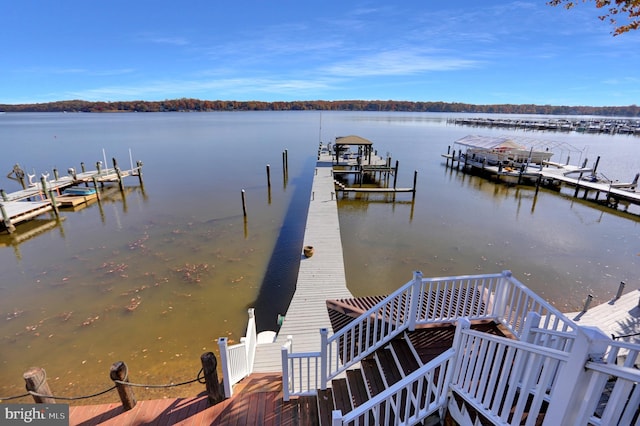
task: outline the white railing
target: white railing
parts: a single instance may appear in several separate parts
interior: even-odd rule
[[[320,352],[292,353],[292,337],[288,336],[287,341],[282,347],[281,351],[283,372],[282,376],[283,384],[283,400],[288,402],[291,394],[299,396],[316,394],[318,388],[320,388],[321,366],[321,361]]]
[[[544,403],[548,404],[553,396],[554,384],[557,375],[568,359],[568,354],[562,351],[538,346],[525,342],[500,337],[471,330],[467,322],[466,329],[462,331],[456,365],[450,386],[452,390],[462,397],[466,402],[485,417],[496,424],[535,425]]]
[[[319,389],[326,389],[328,382],[365,357],[386,344],[405,330],[413,331],[417,326],[447,322],[453,323],[460,318],[475,320],[491,319],[500,322],[518,338],[522,337],[528,313],[533,312],[540,316],[536,328],[547,333],[557,332],[556,339],[545,339],[559,345],[558,339],[563,340],[564,349],[569,348],[577,327],[561,313],[513,277],[510,271],[494,274],[459,276],[455,277],[423,278],[421,272],[416,271],[413,279],[331,336],[326,329],[321,330],[320,371]],[[307,364],[318,369],[316,364],[303,361],[305,357],[317,357],[318,353],[296,354],[287,349],[285,358],[283,350],[283,371],[290,362],[287,358],[298,359],[299,368],[305,369]],[[314,377],[314,371],[296,373],[303,377]],[[301,382],[283,376],[283,384]],[[298,389],[288,388],[290,396],[297,395]],[[305,394],[314,390],[301,387],[299,391]],[[287,375],[293,371],[288,368]]]
[[[629,343],[613,341],[609,345],[603,358],[590,360],[585,366],[590,376],[587,386],[587,393],[589,397],[584,399],[580,408],[582,416],[579,420],[579,424],[608,425],[640,425],[640,360],[640,345]]]
[[[400,424],[415,424],[442,408],[446,402],[448,389],[448,376],[451,374],[455,349],[450,349],[412,373],[403,380],[394,384],[385,391],[378,394],[345,415],[339,410],[333,411],[332,420],[332,426],[371,424],[381,425]]]
[[[254,309],[250,308],[248,311],[249,318],[247,327],[246,336],[240,339],[240,343],[229,346],[228,341],[226,337],[219,337],[218,342],[221,360],[221,366],[224,385],[225,397],[228,398],[232,396],[233,392],[233,385],[237,383],[252,372],[255,356],[257,342],[257,338]]]

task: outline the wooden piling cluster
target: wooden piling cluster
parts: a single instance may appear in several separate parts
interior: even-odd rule
[[[288,150],[285,149],[282,153],[282,160],[283,178],[285,186],[288,179]],[[271,168],[270,164],[266,164],[266,170],[267,184],[269,205],[271,202]],[[241,189],[241,196],[243,215],[246,221],[247,215],[247,210],[246,193],[245,189]]]
[[[122,361],[117,361],[110,366],[109,376],[115,386],[109,390],[116,389],[118,393],[122,406],[125,411],[129,410],[136,406],[137,400],[133,390],[133,386],[146,387],[162,387],[164,386],[144,385],[139,385],[132,383],[128,371],[127,365]],[[210,405],[214,405],[224,400],[224,393],[219,379],[217,373],[217,360],[215,356],[212,352],[206,352],[201,355],[200,359],[202,367],[201,373],[198,374],[198,381],[203,378],[206,389],[207,397]],[[35,403],[56,404],[56,398],[53,394],[47,382],[47,376],[45,370],[39,367],[32,367],[23,374],[26,386],[26,389],[33,398]],[[166,385],[167,388],[175,385]],[[78,399],[76,398],[63,398],[66,399]]]

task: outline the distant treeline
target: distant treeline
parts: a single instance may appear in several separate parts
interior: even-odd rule
[[[294,111],[298,110],[355,111],[438,112],[465,113],[537,114],[552,115],[586,115],[640,117],[640,109],[637,105],[600,107],[586,106],[560,106],[527,104],[521,105],[504,104],[488,105],[478,105],[462,103],[434,102],[344,100],[336,101],[301,101],[281,102],[204,100],[184,98],[175,100],[153,101],[90,102],[79,100],[60,101],[47,103],[8,105],[0,104],[0,111],[13,112],[155,112],[184,111]]]

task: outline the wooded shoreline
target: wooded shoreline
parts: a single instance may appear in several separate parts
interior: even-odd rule
[[[45,103],[25,104],[0,104],[0,111],[9,112],[167,112],[190,111],[300,111],[307,110],[330,111],[371,111],[394,112],[431,112],[476,113],[525,114],[556,115],[587,115],[629,117],[640,117],[640,106],[635,105],[623,106],[562,106],[523,104],[519,105],[511,104],[479,105],[452,102],[423,102],[383,100],[347,100],[327,101],[323,100],[303,101],[281,101],[273,102],[255,101],[203,100],[188,98],[158,101],[141,101],[92,102],[81,100],[68,100]]]

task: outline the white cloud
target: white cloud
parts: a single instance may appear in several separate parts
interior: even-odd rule
[[[480,65],[479,61],[467,59],[434,55],[411,51],[397,50],[399,51],[388,51],[344,61],[325,68],[325,72],[334,76],[352,77],[367,76],[400,76],[435,71],[447,71],[473,68]]]

